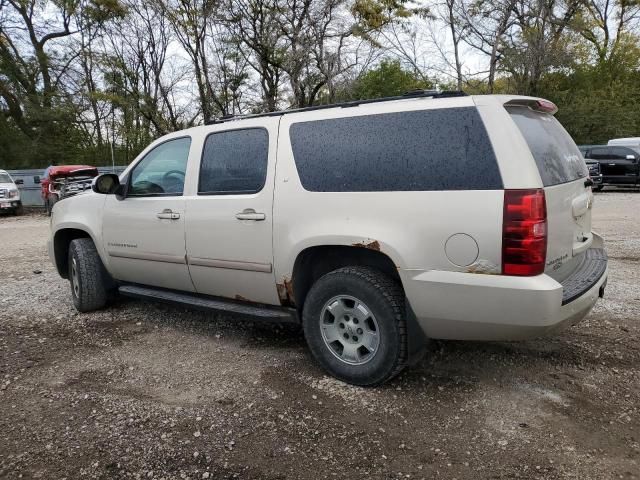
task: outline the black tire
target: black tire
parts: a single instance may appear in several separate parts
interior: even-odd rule
[[[595,185],[597,186],[593,186],[592,189],[597,192],[599,192],[603,190],[604,186],[602,185]]]
[[[58,199],[59,198],[55,195],[49,195],[47,198],[46,202],[47,212],[49,216],[51,216],[53,207],[57,203]]]
[[[99,256],[92,240],[88,238],[81,238],[72,240],[69,247],[68,263],[68,272],[73,302],[76,309],[81,312],[86,312],[99,309],[106,305],[110,294],[110,284],[109,277]]]
[[[324,275],[311,288],[305,301],[303,311],[303,326],[306,340],[314,357],[328,373],[339,379],[351,384],[362,386],[372,386],[382,384],[400,373],[407,363],[407,331],[405,311],[405,297],[402,289],[397,281],[372,268],[364,267],[344,267]],[[376,351],[366,363],[355,365],[347,363],[336,356],[323,338],[322,326],[325,304],[340,295],[353,297],[364,303],[376,319],[379,342]]]
[[[19,203],[17,207],[14,210],[14,215],[17,216],[23,215],[24,211],[24,209],[22,203]]]

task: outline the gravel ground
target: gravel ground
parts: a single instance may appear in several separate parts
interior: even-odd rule
[[[0,218],[0,478],[188,478],[192,479],[379,478],[575,478],[579,479],[640,478],[640,325],[640,192],[604,192],[596,197],[594,228],[605,235],[611,261],[606,297],[582,323],[556,337],[518,343],[433,342],[424,361],[383,387],[371,389],[354,388],[326,376],[310,358],[300,332],[280,327],[235,322],[232,318],[124,299],[101,313],[79,314],[72,307],[68,284],[57,276],[45,253],[48,219],[37,214]]]

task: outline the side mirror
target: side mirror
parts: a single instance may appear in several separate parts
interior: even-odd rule
[[[120,185],[119,178],[116,174],[108,173],[97,176],[93,179],[91,187],[93,191],[97,193],[106,195],[115,194],[120,190]]]
[[[33,177],[33,180],[35,184],[39,184],[41,183],[40,178],[40,176],[37,176],[37,175]]]
[[[13,182],[17,185],[22,185],[24,184],[24,180],[22,179],[17,179]]]

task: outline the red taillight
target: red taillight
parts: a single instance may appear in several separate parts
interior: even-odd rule
[[[502,274],[507,275],[530,276],[543,273],[545,267],[547,240],[547,227],[546,206],[544,190],[540,189],[528,189],[524,190],[504,190],[504,199],[502,254]]]

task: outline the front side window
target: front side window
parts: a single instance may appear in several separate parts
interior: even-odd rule
[[[611,158],[615,159],[626,160],[631,156],[637,159],[638,153],[630,148],[624,147],[611,147]]]
[[[185,176],[191,140],[188,136],[167,141],[152,149],[133,169],[130,176],[130,182],[127,196],[180,196],[183,192]]]
[[[611,153],[609,148],[607,147],[603,147],[599,148],[595,148],[591,149],[589,153],[588,158],[598,160],[611,158]]]
[[[268,134],[266,130],[261,128],[251,128],[213,133],[206,138],[202,157],[198,191],[200,195],[241,194],[256,193],[262,189],[266,178],[268,159]]]

